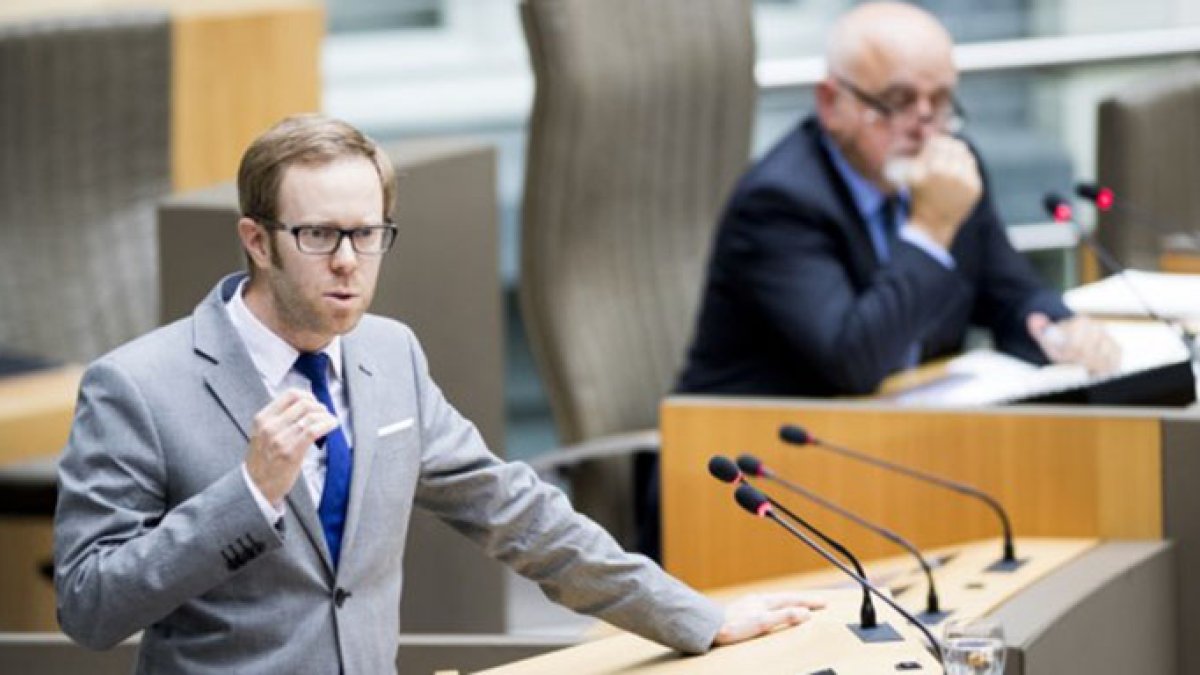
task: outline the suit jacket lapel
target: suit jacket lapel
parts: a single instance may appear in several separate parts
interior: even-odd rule
[[[378,440],[377,435],[380,424],[380,411],[381,395],[376,389],[377,383],[373,368],[368,364],[365,346],[351,333],[343,337],[343,362],[354,433],[353,462],[350,498],[342,548],[341,567],[345,566],[354,548],[356,534],[362,513],[364,499]]]
[[[245,275],[236,274],[224,278],[197,308],[193,315],[194,348],[196,353],[211,363],[204,377],[206,385],[247,441],[253,426],[253,416],[270,402],[270,396],[261,380],[245,346],[228,316],[224,304]],[[288,506],[319,553],[332,576],[333,568],[316,508],[301,476],[287,496]],[[237,462],[243,461],[245,447],[231,449]]]
[[[804,123],[807,143],[823,169],[818,174],[827,181],[827,185],[810,192],[824,202],[827,208],[833,213],[835,221],[848,242],[853,266],[859,283],[863,283],[881,266],[868,232],[868,225],[856,207],[849,188],[842,179],[835,164],[820,138],[821,131],[814,117]]]

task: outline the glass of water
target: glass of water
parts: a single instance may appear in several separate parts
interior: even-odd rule
[[[995,620],[984,618],[948,620],[943,629],[945,667],[947,675],[1000,675],[1004,672],[1005,656],[1005,641],[1002,627]]]

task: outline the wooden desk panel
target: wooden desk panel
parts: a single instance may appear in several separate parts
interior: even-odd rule
[[[1186,274],[1200,274],[1200,253],[1195,252],[1167,251],[1160,254],[1159,259],[1159,270],[1163,272]]]
[[[66,443],[74,410],[74,406],[83,369],[78,366],[66,366],[61,368],[0,379],[0,465],[57,456]]]
[[[998,535],[1000,525],[990,510],[974,500],[817,449],[786,446],[776,436],[781,423],[800,423],[820,438],[977,486],[997,497],[1008,509],[1018,536],[1159,539],[1163,531],[1159,421],[1148,416],[1108,417],[1004,410],[954,411],[918,411],[845,404],[735,401],[697,398],[667,400],[662,409],[662,455],[664,559],[668,570],[696,587],[711,588],[820,567],[826,563],[774,527],[755,521],[732,502],[731,490],[708,476],[706,465],[711,454],[753,453],[780,473],[882,525],[895,529],[923,549]],[[760,485],[866,559],[895,554],[897,547],[766,482]]]
[[[827,601],[827,608],[815,612],[808,623],[734,646],[717,649],[702,656],[687,657],[642,638],[623,633],[487,671],[493,675],[614,675],[618,673],[644,675],[752,673],[795,675],[832,667],[843,673],[894,673],[897,661],[919,661],[930,673],[940,670],[923,646],[927,643],[921,633],[883,603],[875,601],[878,616],[905,635],[904,643],[862,644],[845,627],[857,623],[862,592],[850,586],[845,576],[832,568],[816,572],[796,574],[720,589],[709,594],[720,602],[728,602],[747,594],[802,589]],[[935,572],[945,606],[961,617],[985,616],[1017,594],[1094,547],[1096,540],[1018,540],[1017,547],[1031,562],[1012,574],[980,573],[999,554],[999,541],[991,540],[958,545],[928,552],[931,557],[948,556],[948,564]],[[868,574],[882,587],[908,586],[913,589],[896,598],[898,603],[914,613],[923,610],[924,578],[908,556],[900,556],[867,563]]]
[[[815,590],[811,595],[825,599],[827,607],[814,613],[809,622],[751,641],[714,650],[704,655],[687,657],[675,651],[640,637],[625,633],[482,672],[494,675],[612,675],[619,673],[646,675],[694,675],[748,673],[791,675],[811,672],[836,664],[840,673],[878,673],[895,672],[895,663],[915,660],[925,668],[919,672],[938,672],[936,661],[924,649],[925,640],[915,628],[904,623],[897,613],[881,603],[877,605],[878,616],[902,634],[906,641],[863,645],[845,626],[856,622],[861,595],[858,590]]]
[[[77,365],[0,379],[0,466],[36,459],[57,457],[67,441],[80,379],[83,369]],[[0,519],[0,615],[0,631],[58,631],[52,585],[38,573],[40,566],[52,558],[52,524],[49,518],[18,517]]]

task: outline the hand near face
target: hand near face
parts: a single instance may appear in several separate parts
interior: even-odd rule
[[[767,634],[781,628],[800,624],[810,619],[810,610],[823,608],[826,603],[811,598],[799,593],[773,593],[749,595],[738,599],[726,607],[725,622],[714,639],[714,646],[729,645]]]
[[[908,179],[912,197],[909,221],[911,226],[920,230],[948,250],[957,232],[978,201],[982,190],[982,179],[974,157],[964,142],[951,136],[940,135],[931,139],[911,162]]]
[[[245,462],[247,471],[251,479],[270,503],[278,508],[298,477],[308,448],[319,438],[327,434],[337,427],[340,422],[309,392],[293,388],[282,393],[255,415]]]
[[[1121,353],[1120,348],[1099,323],[1082,316],[1077,316],[1054,323],[1045,314],[1031,313],[1027,319],[1027,327],[1030,334],[1052,363],[1073,363],[1083,365],[1091,375],[1105,375],[1114,373],[1120,367]]]

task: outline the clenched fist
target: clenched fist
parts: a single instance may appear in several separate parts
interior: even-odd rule
[[[337,427],[340,422],[311,393],[297,389],[290,389],[283,392],[255,415],[245,462],[248,474],[265,498],[276,508],[280,508],[283,500],[296,481],[308,448],[319,438],[327,434]]]
[[[957,232],[978,201],[982,190],[982,179],[974,157],[964,142],[951,136],[939,136],[930,140],[912,162],[908,172],[908,182],[911,193],[909,225],[922,231],[945,249],[949,249]]]

